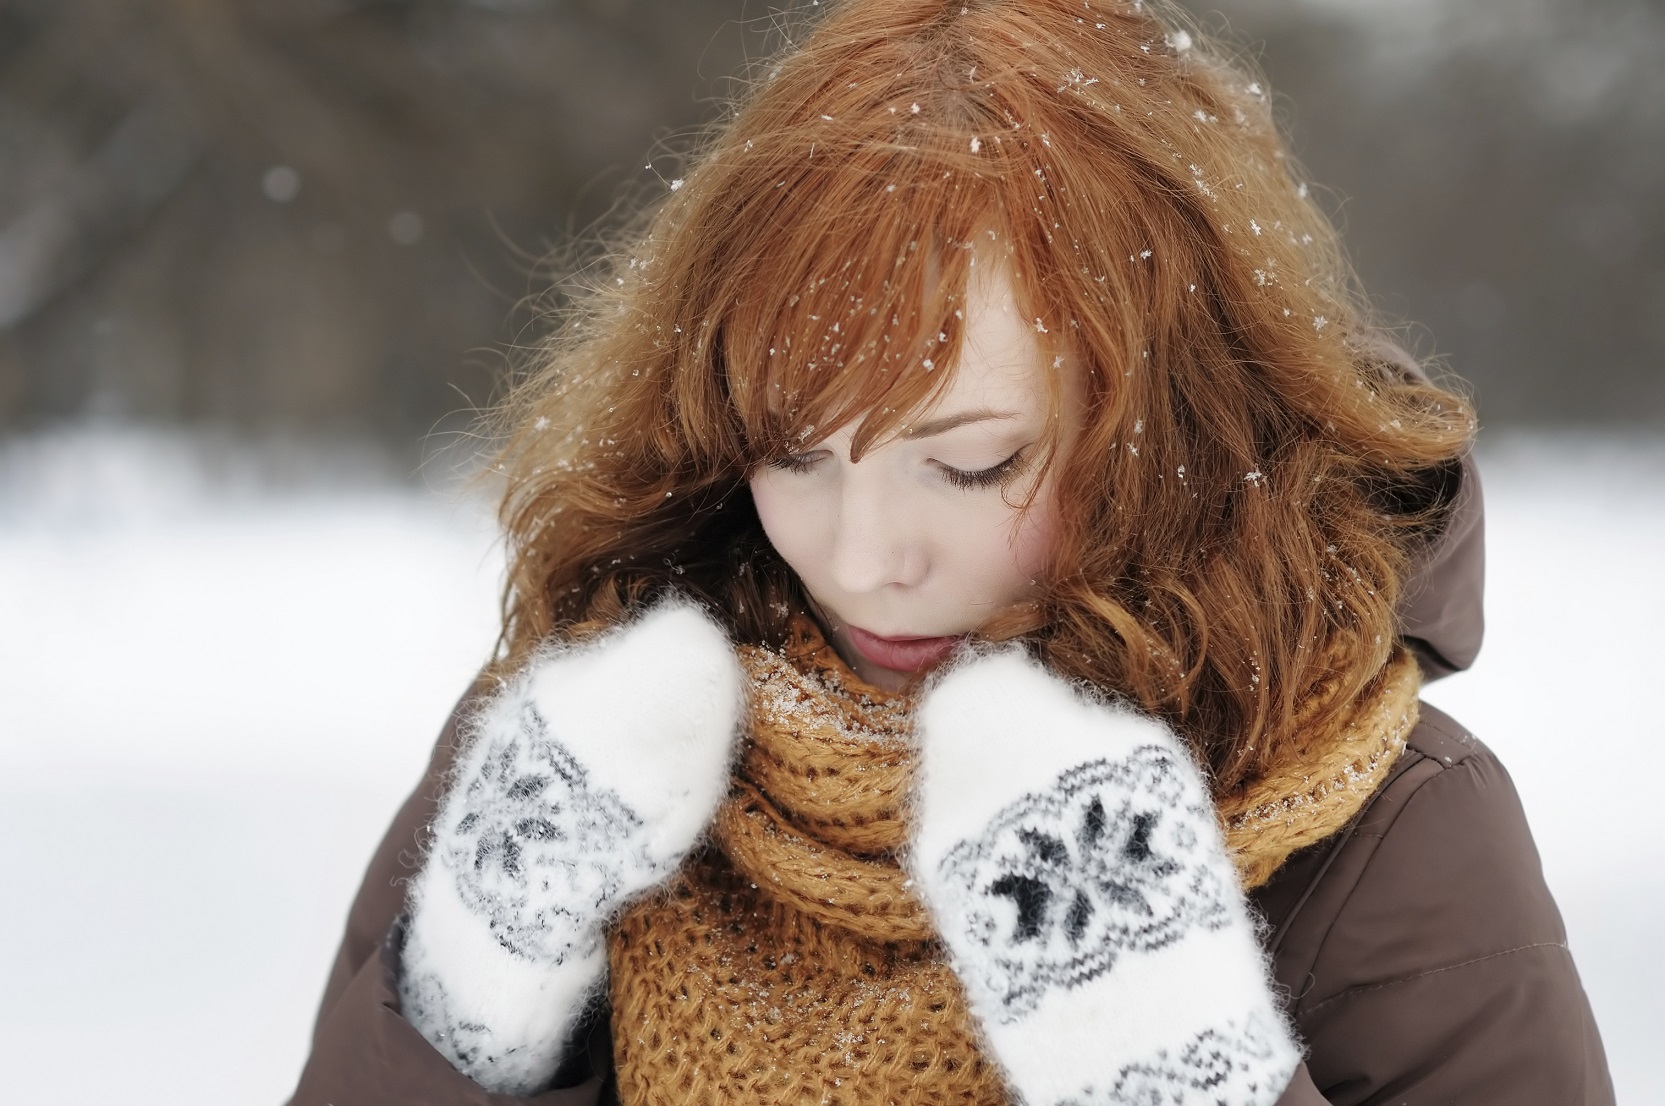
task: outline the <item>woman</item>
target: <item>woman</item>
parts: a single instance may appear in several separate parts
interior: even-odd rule
[[[512,552],[502,650],[437,745],[431,768],[371,864],[331,979],[296,1102],[1145,1102],[1611,1102],[1601,1047],[1511,785],[1492,753],[1415,696],[1421,681],[1467,665],[1478,645],[1478,492],[1464,460],[1474,424],[1464,403],[1372,336],[1329,226],[1307,196],[1271,123],[1265,90],[1148,4],[1068,0],[846,0],[778,60],[576,309],[508,405],[503,516]]]

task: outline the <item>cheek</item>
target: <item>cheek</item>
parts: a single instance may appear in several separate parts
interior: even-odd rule
[[[756,476],[749,483],[755,509],[767,538],[776,552],[801,576],[807,567],[807,554],[819,544],[812,526],[819,513],[809,508],[808,496],[788,494],[767,476]]]
[[[1017,519],[1008,533],[1007,558],[1015,579],[1025,585],[1038,577],[1051,557],[1057,541],[1061,526],[1056,500],[1049,492],[1035,503],[1027,515]]]
[[[1061,527],[1054,502],[1038,499],[1026,516],[994,499],[994,504],[975,511],[946,512],[935,520],[935,546],[944,584],[979,607],[1012,603],[1030,594],[1052,554]]]

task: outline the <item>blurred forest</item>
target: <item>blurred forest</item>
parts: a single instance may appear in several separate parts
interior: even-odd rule
[[[0,0],[0,435],[83,418],[373,435],[406,449],[436,429],[457,428],[496,392],[508,346],[537,332],[528,298],[547,287],[547,252],[674,174],[680,138],[719,113],[730,79],[770,44],[771,6],[736,0]],[[1189,6],[1205,29],[1226,28],[1266,69],[1301,156],[1343,225],[1363,280],[1390,319],[1417,323],[1412,342],[1476,384],[1486,425],[1616,425],[1665,430],[1665,8],[1656,0],[1227,0]]]

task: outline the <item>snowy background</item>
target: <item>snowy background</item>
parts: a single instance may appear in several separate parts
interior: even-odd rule
[[[434,431],[467,426],[501,383],[505,349],[530,336],[553,270],[537,260],[622,200],[661,196],[686,129],[720,111],[729,76],[768,50],[769,11],[810,0],[433,0],[421,4],[331,0],[0,0],[0,1100],[61,1103],[278,1104],[293,1085],[343,914],[371,849],[420,770],[443,718],[493,644],[500,561],[488,512],[441,460],[407,471]],[[1663,1103],[1665,854],[1650,797],[1665,772],[1665,714],[1655,700],[1665,602],[1665,4],[1651,0],[1179,0],[1261,60],[1294,143],[1387,319],[1419,323],[1405,338],[1473,381],[1488,428],[1586,426],[1586,432],[1487,437],[1492,629],[1477,669],[1429,692],[1501,752],[1521,787],[1628,1105]]]
[[[419,772],[445,714],[493,643],[499,556],[487,511],[449,476],[380,480],[376,458],[339,447],[306,449],[105,428],[0,439],[0,889],[0,1092],[8,1101],[185,1106],[280,1103],[293,1086],[343,915],[372,847]],[[1665,900],[1665,854],[1651,796],[1665,773],[1665,726],[1655,694],[1665,653],[1665,441],[1522,437],[1491,441],[1483,457],[1490,517],[1489,639],[1475,671],[1436,685],[1429,694],[1499,750],[1518,782],[1604,1035],[1624,1104],[1664,1103],[1665,973],[1657,944]]]

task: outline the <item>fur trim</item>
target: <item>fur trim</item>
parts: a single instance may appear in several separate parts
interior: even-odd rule
[[[697,607],[677,601],[663,603],[634,623],[579,646],[546,649],[480,709],[435,825],[428,863],[413,884],[411,920],[401,965],[400,994],[406,1018],[461,1071],[493,1091],[526,1094],[545,1086],[558,1067],[560,1049],[605,972],[604,927],[626,902],[671,874],[698,841],[726,792],[742,703],[740,665],[722,631]]]
[[[1270,976],[1205,783],[1182,744],[1165,725],[1130,709],[1091,700],[1014,648],[970,658],[948,671],[925,692],[917,719],[920,750],[915,843],[908,860],[995,1057],[1025,1101],[1045,1103],[1170,1103],[1176,1106],[1271,1106],[1287,1085],[1301,1055],[1270,988]]]

